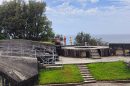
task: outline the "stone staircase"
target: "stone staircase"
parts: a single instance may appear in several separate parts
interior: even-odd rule
[[[91,58],[96,59],[100,59],[101,58],[99,54],[98,50],[94,49],[89,51],[91,56]]]
[[[63,68],[63,65],[61,64],[44,64],[44,67],[47,69],[59,68]]]
[[[84,83],[95,83],[96,81],[90,73],[89,70],[85,64],[79,64],[77,65],[80,70],[80,72],[84,80]]]

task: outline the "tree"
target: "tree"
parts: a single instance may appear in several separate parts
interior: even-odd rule
[[[89,42],[90,45],[98,45],[97,40],[96,38],[91,38],[91,40]]]
[[[54,39],[54,43],[57,45],[63,45],[63,39],[64,39],[63,35],[57,34]]]
[[[54,35],[53,31],[51,27],[51,23],[48,19],[45,14],[45,10],[46,4],[45,2],[37,2],[33,0],[31,0],[27,3],[23,0],[15,0],[8,2],[4,2],[0,7],[0,31],[2,35],[3,33],[6,38],[11,38],[16,39],[14,38],[23,39],[40,40],[48,40],[54,37]]]
[[[60,39],[60,41],[63,41],[64,38],[63,35],[58,34],[54,37]]]
[[[89,42],[91,38],[92,37],[88,34],[83,32],[79,32],[76,37],[75,39],[76,43],[76,44],[80,45],[84,45],[86,43],[84,42]]]
[[[90,34],[82,32],[79,32],[76,37],[75,40],[76,43],[74,44],[81,45],[85,45],[85,41],[86,42],[90,45],[94,46],[99,45],[106,45],[107,43],[102,41],[102,39],[100,38],[98,39],[93,37],[92,38]]]

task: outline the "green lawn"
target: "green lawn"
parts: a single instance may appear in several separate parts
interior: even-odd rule
[[[57,84],[64,83],[73,83],[82,82],[83,80],[83,79],[77,66],[75,65],[64,65],[64,68],[62,69],[55,69],[45,70],[41,70],[39,74],[39,83],[40,85],[47,84],[52,84],[59,83]]]
[[[130,68],[128,69],[125,63],[121,61],[117,61],[119,62],[115,62],[103,63],[99,63],[87,64],[87,65],[90,70],[90,71],[97,81],[98,80],[123,80],[130,79]]]

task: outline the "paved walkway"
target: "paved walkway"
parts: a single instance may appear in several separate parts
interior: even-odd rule
[[[101,62],[108,62],[119,61],[122,60],[120,61],[130,62],[130,57],[114,56],[106,57],[102,57],[101,59],[97,59],[85,58],[80,58],[66,57],[60,56],[60,61],[55,64],[75,64],[84,63],[88,63]]]
[[[130,86],[130,83],[88,83],[90,84],[77,85],[62,85],[65,86]],[[38,86],[63,86],[61,85],[35,85]]]
[[[76,86],[130,86],[130,83],[89,83],[91,84],[78,85]]]

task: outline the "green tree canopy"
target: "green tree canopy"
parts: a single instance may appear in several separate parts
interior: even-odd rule
[[[1,5],[0,6],[0,31],[1,35],[4,35],[1,37],[17,39],[22,39],[39,40],[48,40],[53,37],[54,37],[54,35],[53,31],[51,27],[51,23],[48,19],[45,14],[46,8],[45,10],[46,4],[45,2],[37,2],[33,0],[29,0],[29,2],[28,3],[23,0],[14,0],[9,2],[5,2]]]
[[[91,36],[90,34],[82,32],[79,32],[76,37],[75,39],[75,43],[78,45],[85,45],[85,41],[86,42],[90,45],[94,46],[99,45],[107,45],[107,43],[102,41],[102,39],[100,38],[98,39]]]
[[[90,34],[88,34],[83,32],[79,32],[76,37],[75,39],[76,43],[77,44],[84,45],[85,42],[89,42],[91,38]]]

